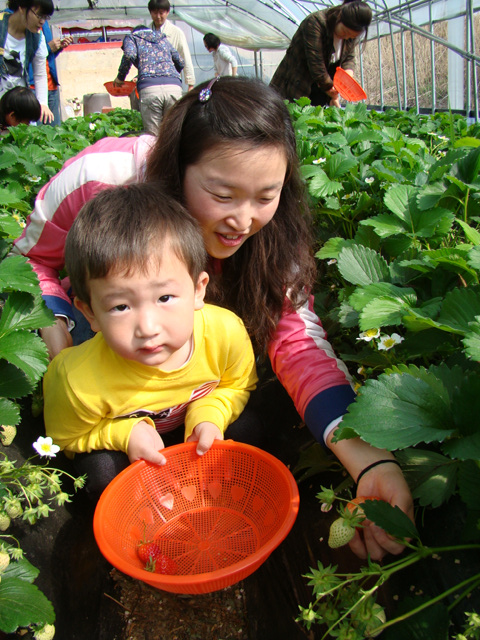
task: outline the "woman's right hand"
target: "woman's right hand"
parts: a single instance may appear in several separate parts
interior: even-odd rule
[[[62,349],[73,346],[72,336],[68,330],[66,320],[58,316],[54,325],[49,327],[44,327],[39,330],[40,335],[47,347],[51,361]]]
[[[331,89],[325,92],[332,100],[339,99],[339,94],[337,90],[333,87]]]

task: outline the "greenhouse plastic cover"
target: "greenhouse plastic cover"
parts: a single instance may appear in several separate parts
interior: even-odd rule
[[[286,49],[299,24],[305,16],[314,11],[339,4],[335,2],[314,2],[303,0],[171,0],[170,21],[181,20],[201,33],[213,32],[226,44],[249,50],[272,49]],[[60,26],[84,28],[144,24],[151,20],[147,8],[148,0],[54,0],[55,12],[49,23]],[[367,2],[373,9],[374,19],[369,31],[373,38],[401,28],[424,27],[430,23],[465,15],[469,0],[412,0],[405,2],[398,0],[375,0]],[[471,0],[472,12],[480,8],[480,0]],[[5,0],[0,0],[0,6],[5,6]]]

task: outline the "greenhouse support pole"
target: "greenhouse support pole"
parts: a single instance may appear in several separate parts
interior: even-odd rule
[[[469,40],[470,48],[472,53],[475,53],[475,43],[474,20],[473,5],[471,0],[468,0],[468,11],[470,27],[470,36]],[[477,63],[474,61],[472,61],[472,70],[474,93],[475,121],[477,123],[479,118],[478,107],[479,109],[478,100],[477,70]],[[468,76],[468,81],[470,84],[470,79]]]
[[[392,50],[392,54],[394,66],[397,94],[398,106],[401,110],[401,95],[399,82],[397,61],[395,51],[395,47],[393,30],[393,26],[391,22],[389,22],[390,30],[390,34]]]
[[[255,50],[254,53],[254,61],[255,73],[255,77],[257,78],[259,77],[258,70],[258,61],[257,50]]]
[[[448,90],[449,108],[462,111],[465,109],[464,94],[465,96],[464,75],[464,59],[455,52],[449,49],[448,54]],[[460,48],[464,47],[465,17],[454,18],[448,21],[448,41]]]
[[[416,110],[418,116],[420,109],[418,89],[418,80],[416,60],[415,38],[415,34],[411,31],[411,39],[412,57],[413,73],[414,87]],[[410,11],[410,21],[412,18],[410,9]]]
[[[382,64],[382,60],[381,41],[379,29],[379,22],[377,22],[377,42],[378,48],[379,70],[380,92],[380,107],[383,112],[384,106],[384,86],[383,81]]]
[[[405,36],[403,27],[400,31],[400,39],[402,59],[402,69],[403,91],[403,105],[402,109],[406,111],[408,108],[408,94],[407,79],[406,66],[405,43]]]
[[[436,87],[435,64],[435,45],[433,40],[434,39],[430,40],[431,60],[431,66],[432,88],[432,114],[434,114],[436,110]],[[433,36],[434,32],[434,26],[432,16],[432,6],[429,2],[429,29]]]

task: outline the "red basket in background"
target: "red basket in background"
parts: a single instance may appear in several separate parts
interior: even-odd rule
[[[340,67],[337,67],[333,80],[335,89],[336,89],[342,98],[350,102],[355,102],[367,99],[367,95],[363,88],[353,77]]]
[[[113,81],[109,81],[104,83],[105,88],[110,95],[117,97],[125,97],[130,95],[134,91],[136,87],[136,83],[132,81],[125,81],[123,85],[119,87],[114,86]]]
[[[135,462],[117,476],[104,491],[97,505],[94,517],[94,533],[101,552],[112,565],[124,573],[157,588],[176,593],[199,594],[220,590],[245,578],[256,570],[289,533],[298,513],[299,497],[296,482],[287,467],[273,456],[255,447],[229,440],[216,442],[203,457],[196,454],[196,443],[186,443],[164,449],[167,465],[160,466],[142,461]],[[137,547],[142,540],[153,540],[161,549],[163,555],[172,560],[176,569],[175,575],[147,572],[137,554]]]

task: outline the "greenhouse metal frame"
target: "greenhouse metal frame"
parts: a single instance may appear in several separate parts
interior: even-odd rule
[[[368,47],[360,46],[357,76],[366,87],[369,107],[380,109],[391,107],[401,109],[415,108],[417,112],[434,112],[447,109],[466,115],[478,122],[479,112],[478,66],[480,59],[475,26],[480,34],[480,0],[366,0],[373,10],[373,20],[368,31]],[[311,12],[337,5],[333,0],[315,2],[308,0],[171,0],[170,20],[188,25],[201,47],[201,36],[207,32],[215,32],[224,43],[238,48],[253,57],[252,72],[268,81],[302,19]],[[124,25],[133,26],[148,22],[147,0],[54,0],[55,12],[50,24],[71,28],[76,25],[87,28]],[[271,74],[266,71],[264,55],[276,51],[275,62],[270,64]],[[443,83],[443,99],[438,98],[438,83]],[[372,51],[377,52],[374,61],[367,59],[367,51],[372,58]],[[0,6],[4,6],[7,0],[0,0]],[[441,34],[436,28],[442,24]],[[369,77],[368,68],[374,68]],[[419,43],[424,47],[419,53]],[[429,70],[425,70],[427,58]]]

